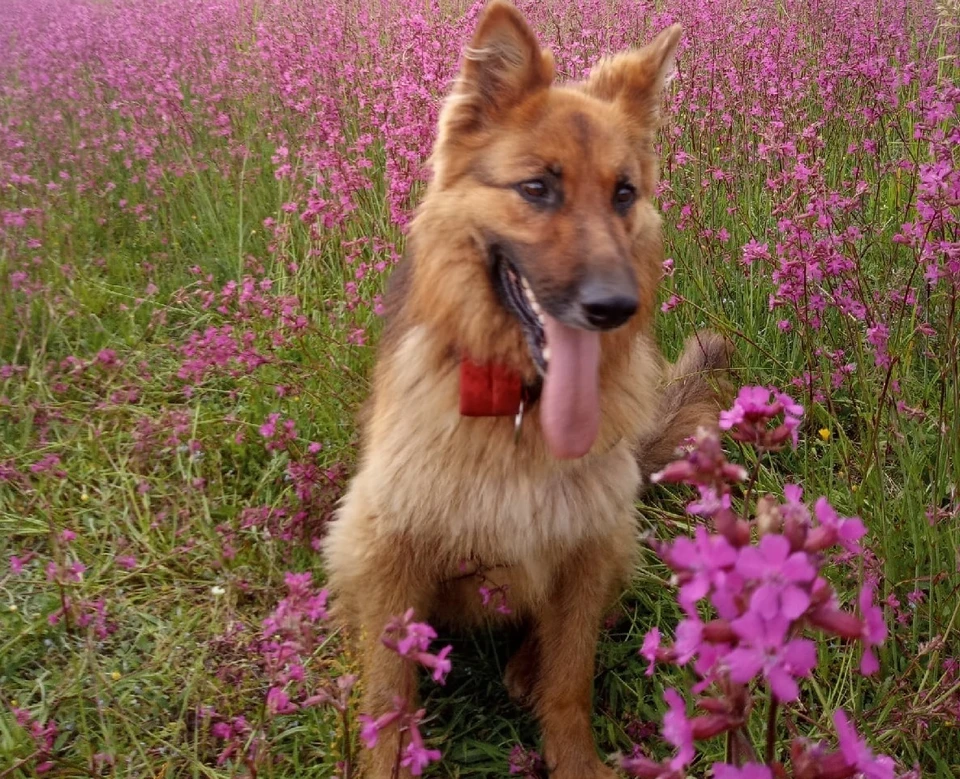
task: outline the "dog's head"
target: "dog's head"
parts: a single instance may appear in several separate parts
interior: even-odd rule
[[[651,318],[660,266],[660,220],[651,203],[658,175],[654,147],[662,87],[671,74],[681,30],[678,24],[663,31],[649,45],[600,62],[585,82],[555,85],[554,61],[512,4],[496,0],[484,10],[439,120],[439,133],[431,160],[434,175],[411,238],[424,256],[417,286],[430,300],[433,316],[445,323],[461,348],[480,358],[511,362],[519,370],[544,376],[541,421],[546,439],[557,456],[577,457],[590,449],[599,425],[599,391],[604,362],[623,359],[628,339]]]

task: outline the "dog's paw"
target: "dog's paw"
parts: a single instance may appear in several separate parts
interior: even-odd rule
[[[536,681],[537,657],[537,648],[536,641],[529,636],[507,662],[503,681],[509,696],[516,704],[527,706],[531,704]]]

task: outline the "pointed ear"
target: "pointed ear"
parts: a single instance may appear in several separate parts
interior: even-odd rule
[[[654,125],[658,124],[660,101],[663,89],[675,75],[677,48],[683,31],[681,25],[675,24],[660,32],[649,44],[637,50],[628,51],[600,61],[594,68],[584,87],[585,91],[598,98],[612,102],[619,102],[632,115],[645,124]]]
[[[462,65],[450,102],[455,106],[456,122],[459,130],[475,129],[502,114],[506,108],[515,105],[523,98],[550,85],[554,77],[554,62],[551,53],[541,50],[534,34],[518,10],[506,0],[493,0],[483,11],[472,39],[464,54]]]

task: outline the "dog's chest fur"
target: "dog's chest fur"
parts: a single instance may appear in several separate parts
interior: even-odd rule
[[[527,413],[516,441],[513,418],[462,418],[457,410],[458,377],[457,370],[433,371],[438,355],[426,330],[413,327],[386,361],[377,390],[364,461],[344,500],[331,535],[357,532],[356,543],[392,535],[414,537],[450,561],[477,557],[486,565],[512,565],[545,555],[554,557],[588,539],[632,533],[633,503],[640,477],[631,445],[652,415],[653,393],[644,389],[650,380],[607,389],[603,424],[594,452],[578,461],[561,462],[548,457],[539,434],[536,406]]]

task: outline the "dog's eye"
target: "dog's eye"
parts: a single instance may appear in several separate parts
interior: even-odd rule
[[[621,213],[625,213],[635,201],[636,197],[636,189],[630,184],[626,183],[622,183],[617,186],[614,195],[614,207]]]
[[[524,198],[531,202],[540,204],[551,200],[551,188],[542,180],[536,179],[534,180],[524,181],[517,185],[517,189]]]

